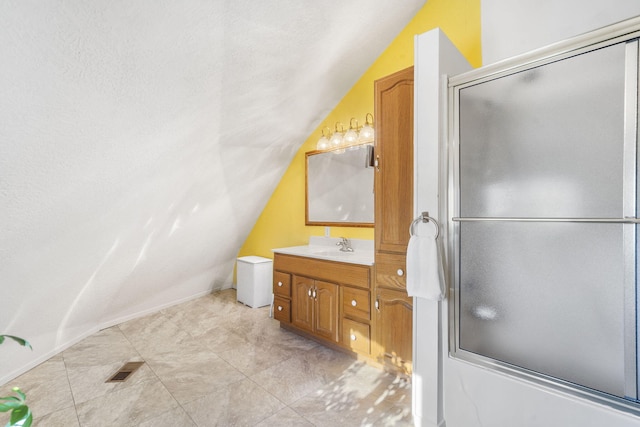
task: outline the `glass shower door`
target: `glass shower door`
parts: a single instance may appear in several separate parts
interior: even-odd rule
[[[634,220],[636,216],[636,147],[638,46],[635,42],[619,43],[460,88],[458,92],[458,210],[456,219],[457,250],[456,352],[461,350],[538,374],[620,397],[637,398],[635,272],[636,234]]]

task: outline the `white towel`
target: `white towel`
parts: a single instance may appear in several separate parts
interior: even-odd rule
[[[439,301],[444,299],[444,276],[433,225],[423,226],[421,222],[415,228],[415,232],[410,238],[407,249],[406,266],[407,291],[409,296],[413,296],[431,300]]]

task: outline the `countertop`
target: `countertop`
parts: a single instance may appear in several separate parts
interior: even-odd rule
[[[272,249],[273,253],[278,253],[340,262],[371,266],[374,264],[374,248],[372,240],[356,239],[349,239],[354,252],[344,252],[340,251],[337,243],[342,240],[340,238],[320,237],[312,236],[308,245],[288,247]]]

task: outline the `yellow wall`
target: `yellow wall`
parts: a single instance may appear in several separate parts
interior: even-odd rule
[[[351,117],[356,117],[361,125],[364,121],[366,113],[373,113],[374,104],[373,81],[414,64],[414,36],[438,27],[444,32],[474,67],[479,67],[481,63],[480,0],[428,0],[424,6],[346,95],[336,107],[302,145],[256,223],[240,251],[238,256],[255,255],[272,258],[271,248],[303,245],[308,243],[309,236],[324,236],[324,227],[312,226],[305,226],[305,152],[314,150],[323,128],[327,126],[333,130],[335,123],[340,122],[347,126]],[[373,228],[331,227],[331,236],[345,236],[349,238],[374,239]]]

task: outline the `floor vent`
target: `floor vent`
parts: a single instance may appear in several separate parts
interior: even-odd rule
[[[145,363],[143,362],[127,362],[114,374],[106,381],[107,383],[112,382],[124,382],[138,369]]]

